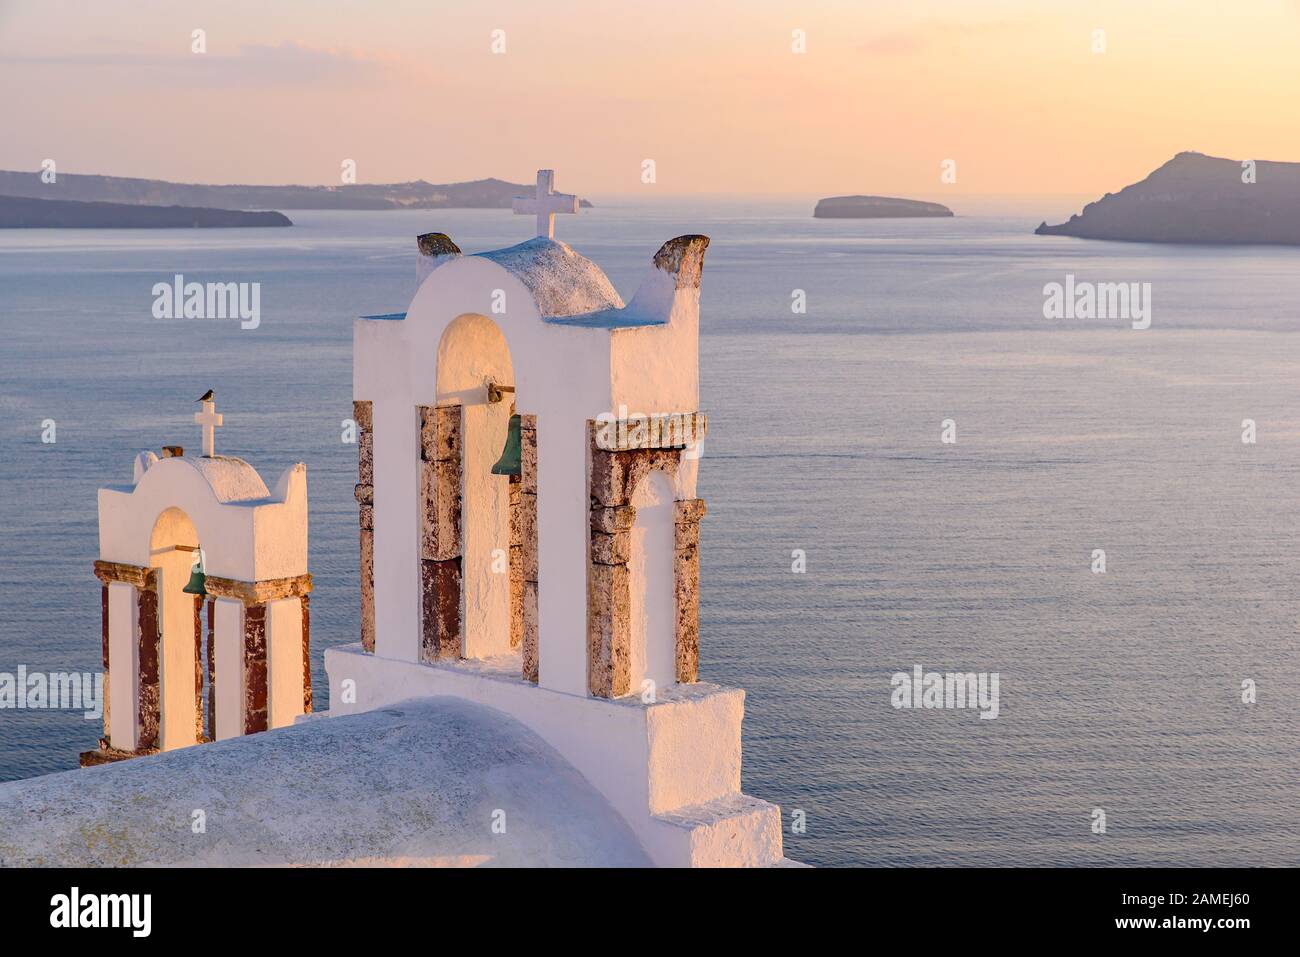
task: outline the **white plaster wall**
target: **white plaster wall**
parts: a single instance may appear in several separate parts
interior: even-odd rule
[[[698,341],[700,289],[696,288],[674,289],[675,278],[658,269],[653,269],[627,309],[668,316],[667,324],[613,330],[611,334],[611,412],[618,414],[620,405],[626,405],[629,415],[697,411],[699,406]]]
[[[764,832],[770,838],[775,807],[739,794],[744,691],[703,683],[671,686],[654,705],[645,705],[635,696],[616,700],[582,698],[533,686],[508,672],[488,672],[491,663],[423,664],[400,662],[366,654],[358,644],[325,650],[325,662],[330,684],[331,716],[372,710],[412,699],[451,695],[502,710],[540,735],[600,791],[628,823],[657,865],[682,866],[700,862],[695,849],[699,828],[712,828],[736,813],[727,800],[737,798],[740,811],[748,816],[756,805],[765,809]],[[772,864],[781,858],[779,820],[775,832],[775,848],[750,846],[749,827],[731,831],[730,863]],[[347,678],[355,682],[356,704],[344,704],[341,683]],[[713,863],[728,863],[726,848],[713,847]],[[656,815],[686,811],[680,821]]]
[[[131,585],[113,582],[109,584],[109,649],[110,743],[114,748],[128,751],[137,749],[138,651],[138,599],[136,589]]]
[[[463,412],[462,534],[463,538],[462,589],[465,629],[462,638],[462,654],[468,658],[482,658],[509,652],[510,604],[508,565],[510,541],[509,478],[490,472],[504,448],[512,405],[528,410],[528,397],[508,393],[496,404],[487,401],[486,384],[515,385],[515,378],[507,341],[498,326],[485,316],[469,314],[455,319],[440,339],[437,362],[438,404],[461,404]],[[494,551],[503,550],[503,562],[494,562]],[[495,564],[506,572],[494,571]]]
[[[288,598],[268,603],[267,615],[268,629],[268,727],[275,728],[291,725],[296,717],[303,713],[302,607],[300,598]]]
[[[133,488],[103,488],[99,490],[100,559],[146,567],[150,566],[150,537],[157,519],[166,509],[175,507],[187,513],[204,545],[208,574],[246,582],[303,575],[307,570],[307,494],[305,465],[293,465],[278,481],[268,500],[225,503],[197,466],[187,457],[162,459],[151,466]]]
[[[636,509],[636,521],[631,531],[631,555],[629,563],[630,618],[631,630],[631,690],[641,695],[644,681],[652,681],[657,691],[671,686],[676,680],[675,645],[675,600],[674,533],[675,511],[673,484],[663,472],[649,473],[634,492],[632,504]]]
[[[242,735],[244,726],[243,621],[244,609],[241,601],[216,598],[214,615],[215,674],[216,686],[216,734],[218,741]]]
[[[413,520],[418,506],[418,422],[414,407],[439,403],[435,364],[443,330],[462,314],[489,315],[506,337],[520,400],[519,412],[538,415],[539,543],[539,684],[578,695],[586,696],[586,575],[588,516],[586,421],[610,408],[609,331],[544,323],[527,288],[505,269],[485,259],[467,257],[447,261],[432,272],[418,290],[405,320],[357,320],[354,326],[354,398],[374,403],[376,652],[381,656],[417,661],[419,644],[418,527]],[[506,313],[493,313],[494,290],[505,292]]]

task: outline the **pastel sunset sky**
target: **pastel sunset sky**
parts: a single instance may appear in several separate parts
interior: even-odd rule
[[[631,3],[589,0],[435,3],[424,0],[223,0],[219,2],[0,0],[0,169],[33,169],[53,157],[59,170],[200,182],[337,183],[343,159],[356,159],[359,182],[454,181],[491,176],[529,182],[538,166],[558,169],[558,188],[592,194],[637,193],[643,159],[655,159],[658,189],[668,193],[803,194],[863,193],[1098,194],[1134,182],[1184,148],[1239,159],[1300,160],[1300,0],[665,0]],[[940,186],[940,163],[957,160],[957,186]],[[191,32],[206,30],[207,53],[191,53]],[[793,30],[806,31],[806,54],[792,53]],[[492,53],[492,31],[505,30],[506,53]],[[1106,53],[1091,52],[1096,29],[1105,30]]]

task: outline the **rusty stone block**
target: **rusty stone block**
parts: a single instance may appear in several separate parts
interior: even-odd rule
[[[361,485],[372,485],[374,480],[373,455],[373,434],[369,429],[358,432],[358,480]]]
[[[244,734],[250,734],[268,730],[268,692],[266,614],[266,605],[252,605],[244,607],[244,631],[243,654],[244,682]]]
[[[538,530],[538,516],[537,495],[525,493],[521,495],[518,516],[522,565],[524,581],[539,581]]]
[[[422,542],[422,558],[432,561],[444,561],[461,555],[461,508],[460,461],[446,461],[420,463],[422,501],[423,505]]]
[[[596,564],[605,565],[617,565],[626,564],[630,561],[631,553],[631,531],[622,531],[611,534],[593,531],[591,537],[591,561]]]
[[[592,507],[591,512],[591,527],[593,531],[611,534],[632,528],[635,522],[636,510],[630,506],[620,506],[616,507]]]
[[[462,457],[462,408],[459,404],[450,406],[421,406],[421,453],[423,460],[429,462],[452,461],[459,463]]]
[[[537,491],[537,434],[535,426],[536,416],[521,416],[521,473],[520,478],[523,492],[536,495]],[[533,424],[530,428],[527,424],[530,419]]]
[[[511,547],[510,552],[510,622],[510,645],[512,649],[522,646],[524,632],[524,599],[525,583],[522,571],[522,561],[519,547]]]
[[[354,498],[363,507],[373,507],[373,484],[359,484],[354,485]]]
[[[699,531],[700,527],[698,523],[676,524],[674,530],[674,550],[680,551],[686,548],[698,547],[699,541]]]
[[[372,416],[373,408],[373,402],[365,400],[357,400],[353,402],[353,419],[357,424],[359,429],[365,431],[370,431],[373,427],[373,420]]]
[[[589,569],[588,592],[588,676],[589,690],[594,696],[612,698],[628,693],[630,686],[630,610],[629,571],[627,565],[602,565],[590,564]]]
[[[684,524],[697,523],[705,516],[707,509],[703,499],[692,499],[680,500],[675,503],[675,524]]]
[[[359,508],[359,525],[360,529],[368,531],[373,531],[374,527],[374,510],[372,505],[361,505]]]
[[[460,657],[461,627],[461,558],[441,561],[423,560],[421,564],[422,602],[422,640],[421,655],[423,661],[432,662],[441,659],[454,659]]]
[[[625,488],[624,464],[623,453],[608,452],[596,448],[593,441],[590,468],[590,494],[593,507],[613,507],[627,505],[628,499]]]
[[[361,608],[360,619],[361,641],[364,651],[374,654],[375,648],[374,562],[373,528],[363,528],[360,533],[360,576]]]
[[[538,582],[525,580],[523,597],[522,678],[533,683],[538,681],[539,658],[538,645]]]

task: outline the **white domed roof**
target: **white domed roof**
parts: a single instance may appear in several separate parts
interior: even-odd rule
[[[517,277],[531,292],[543,317],[566,317],[608,309],[622,309],[625,303],[600,267],[565,243],[543,237],[537,237],[511,247],[475,254],[498,264]]]

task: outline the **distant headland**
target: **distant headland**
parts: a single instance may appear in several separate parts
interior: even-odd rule
[[[354,184],[335,186],[283,185],[279,186],[187,184],[156,180],[110,176],[58,173],[56,183],[44,183],[39,172],[0,171],[0,195],[19,197],[160,206],[187,206],[229,210],[364,210],[466,208],[511,208],[513,197],[533,194],[535,187],[492,178],[461,183],[431,184],[422,180],[391,184]],[[582,206],[592,206],[583,199]]]
[[[276,211],[248,211],[181,206],[159,206],[118,203],[41,199],[0,195],[0,228],[162,228],[281,227],[294,225],[289,218]]]
[[[1141,242],[1205,244],[1300,244],[1300,163],[1224,159],[1193,152],[1181,152],[1141,181],[1091,203],[1065,223],[1053,226],[1044,222],[1034,231],[1039,235],[1057,235],[1093,239]]]
[[[898,198],[864,195],[852,195],[825,198],[818,201],[813,214],[815,218],[892,218],[953,217],[953,212],[943,204]]]

